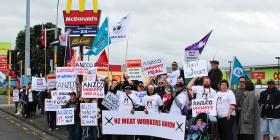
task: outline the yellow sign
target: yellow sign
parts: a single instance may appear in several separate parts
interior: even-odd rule
[[[87,0],[79,0],[79,12],[84,12],[85,8],[85,1]],[[66,9],[66,13],[69,14],[71,10],[72,2],[72,0],[67,0]],[[93,12],[96,13],[98,12],[98,0],[92,0],[93,2]]]

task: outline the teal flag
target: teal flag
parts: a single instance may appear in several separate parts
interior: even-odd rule
[[[249,80],[249,78],[246,72],[243,67],[239,61],[236,57],[234,57],[231,71],[231,79],[230,81],[231,85],[235,85],[238,84],[239,80],[239,78],[243,76],[244,77],[248,80]]]
[[[92,44],[91,50],[84,55],[95,55],[95,56],[97,55],[104,50],[106,46],[110,44],[111,42],[108,31],[108,18],[106,18],[103,23],[99,30],[98,31],[98,32],[95,38],[93,43]]]

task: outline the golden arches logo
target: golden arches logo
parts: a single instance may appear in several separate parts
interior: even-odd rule
[[[85,4],[86,0],[79,0],[79,12],[84,12],[85,8]],[[98,12],[98,0],[92,0],[93,8],[93,12],[96,13]],[[66,13],[69,14],[71,10],[72,2],[72,0],[67,0],[66,9]]]

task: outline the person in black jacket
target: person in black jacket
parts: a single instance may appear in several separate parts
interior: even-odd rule
[[[277,90],[275,86],[275,82],[272,80],[271,80],[267,82],[268,86],[267,90],[264,91],[260,93],[260,97],[258,101],[258,103],[261,108],[261,124],[260,124],[262,135],[263,133],[263,140],[269,140],[270,138],[269,136],[273,137],[274,140],[278,138],[279,138],[280,130],[280,94],[279,90]]]
[[[211,86],[214,90],[218,91],[219,88],[218,87],[219,83],[222,79],[223,75],[221,71],[218,67],[219,65],[219,61],[215,60],[211,60],[213,61],[210,61],[211,67],[211,69],[208,73],[208,77],[210,78],[211,82]]]

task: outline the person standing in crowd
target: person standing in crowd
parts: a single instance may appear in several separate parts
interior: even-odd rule
[[[170,111],[169,113],[173,114],[182,115],[185,113],[182,111],[186,110],[187,111],[186,105],[187,107],[189,103],[188,94],[185,90],[184,92],[184,84],[181,82],[177,82],[176,85],[176,92],[172,93],[172,98],[170,102],[172,103],[171,106]]]
[[[120,85],[119,85],[117,80],[113,79],[111,82],[111,84],[109,88],[109,92],[114,93],[112,94],[116,94],[119,89],[120,91]]]
[[[220,137],[221,140],[233,140],[233,132],[234,118],[236,114],[235,111],[236,101],[234,93],[230,90],[228,89],[229,87],[228,81],[226,80],[221,80],[219,85],[220,89],[220,90],[217,94],[217,109],[218,121],[218,125]]]
[[[219,61],[215,60],[211,60],[213,61],[210,61],[211,67],[211,69],[208,73],[208,75],[211,81],[211,86],[214,90],[218,91],[219,88],[218,87],[220,81],[222,80],[223,76],[223,75],[221,71],[218,67],[219,65]]]
[[[275,86],[275,82],[273,80],[269,80],[267,84],[268,84],[268,88],[264,91],[260,93],[260,97],[258,101],[258,103],[261,108],[261,121],[260,125],[261,129],[261,132],[263,136],[263,140],[268,140],[270,139],[270,135],[275,140],[279,139],[280,129],[280,93]]]
[[[255,128],[255,120],[256,102],[256,98],[254,88],[255,90],[254,84],[250,81],[246,81],[245,86],[245,90],[244,94],[241,98],[240,100],[241,114],[238,127],[238,140],[254,140]]]
[[[24,86],[23,85],[23,89],[21,95],[22,93],[22,98],[21,102],[23,106],[23,116],[26,118],[30,118],[30,106],[28,100],[28,87]]]
[[[240,103],[242,96],[243,98],[245,90],[245,86],[246,78],[244,77],[240,77],[239,80],[239,85],[235,92],[236,102],[237,102],[236,109],[236,121],[238,124],[239,120],[241,111],[241,101]]]
[[[132,113],[130,114],[134,114],[135,110],[140,106],[140,101],[138,97],[134,94],[133,95],[131,91],[131,87],[130,85],[126,85],[124,88],[124,92],[117,92],[117,94],[116,94],[119,99],[119,111],[126,111]],[[119,137],[118,135],[118,140],[129,140],[133,139],[133,136],[126,136],[120,135]]]
[[[79,101],[76,96],[76,93],[75,92],[71,92],[70,94],[70,98],[69,102],[65,105],[65,108],[74,108],[74,120],[75,124],[71,125],[68,126],[69,136],[68,140],[80,140],[80,119],[79,115],[80,109],[80,105]]]
[[[160,96],[156,93],[155,94],[155,90],[154,86],[150,85],[147,90],[147,95],[143,97],[141,104],[141,107],[139,108],[143,108],[140,110],[145,110],[143,111],[147,114],[152,113],[157,113],[162,112],[163,108],[162,109],[163,105],[163,102]],[[159,139],[159,138],[147,136],[143,136],[139,138],[142,140],[155,140]]]
[[[46,98],[48,95],[47,94],[47,90],[43,91],[41,91],[38,93],[39,101],[39,107],[42,115],[43,115],[45,111],[44,110],[44,102]]]
[[[46,111],[48,124],[49,131],[55,130],[56,128],[56,111]],[[47,95],[47,99],[52,99],[51,95],[51,91],[56,89],[50,89],[49,91],[48,89]]]
[[[165,84],[166,84],[164,80],[158,80],[157,86],[155,91],[161,98],[162,100],[164,93],[165,95]]]
[[[18,110],[19,106],[19,101],[15,101],[15,111],[16,115],[20,115],[19,108]],[[18,95],[17,95],[20,100],[20,86],[18,85],[14,87],[13,86],[12,96],[13,94],[14,89],[16,91],[18,91]]]
[[[189,83],[187,86],[188,89],[192,91],[193,95],[191,96],[195,99],[205,99],[216,98],[216,91],[212,88],[211,87],[211,81],[209,77],[206,76],[202,78],[202,82],[203,82],[202,86],[194,86],[194,82],[199,78],[193,78]]]

